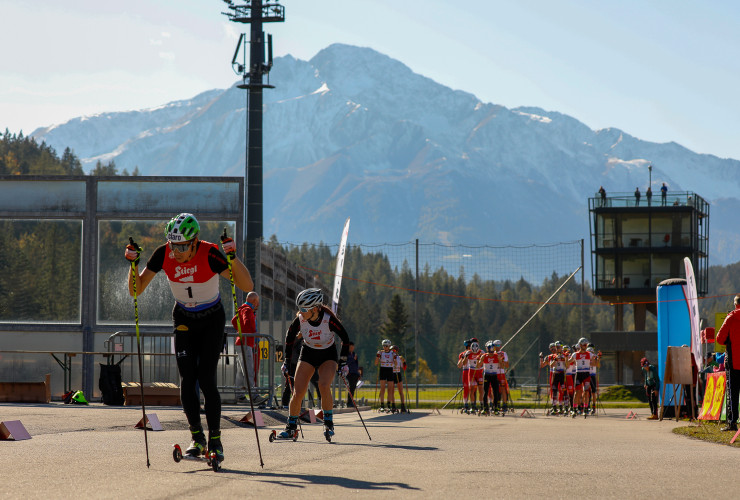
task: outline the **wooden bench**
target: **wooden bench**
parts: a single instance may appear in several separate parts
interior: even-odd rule
[[[15,402],[38,403],[50,403],[51,397],[50,374],[46,374],[44,382],[0,382],[0,402]]]
[[[144,401],[145,405],[167,406],[177,406],[181,405],[180,394],[180,389],[175,383],[154,382],[144,384]],[[122,383],[125,400],[124,405],[129,406],[141,405],[141,389],[138,382]]]

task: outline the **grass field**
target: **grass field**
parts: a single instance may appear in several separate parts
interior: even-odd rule
[[[408,389],[407,398],[410,402],[409,408],[440,408],[451,400],[459,392],[459,387],[441,386],[420,386],[417,407],[416,402],[416,387],[412,384]],[[534,407],[536,400],[536,386],[527,386],[522,388],[510,389],[511,397],[515,407]],[[622,396],[616,401],[602,399],[601,404],[614,408],[623,408],[647,407],[648,405],[635,398],[624,397],[624,391],[619,391]],[[365,385],[357,390],[355,396],[358,401],[362,401],[371,406],[376,406],[378,402],[378,389],[373,385]],[[547,388],[541,385],[538,406],[544,406],[547,402]],[[448,407],[462,404],[462,391],[451,404]],[[395,398],[397,406],[400,402],[398,392],[396,389]],[[609,391],[605,388],[605,393],[615,391]]]

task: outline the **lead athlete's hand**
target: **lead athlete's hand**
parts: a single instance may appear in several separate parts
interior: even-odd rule
[[[340,373],[342,377],[346,377],[348,375],[349,371],[349,369],[347,365],[345,364],[341,364],[338,366],[337,373]]]
[[[287,376],[289,373],[289,369],[287,361],[285,361],[281,366],[281,370],[284,375]]]
[[[222,247],[225,254],[231,259],[235,258],[236,254],[236,244],[233,239],[227,237],[222,239]]]
[[[137,245],[130,244],[126,246],[125,257],[128,261],[133,262],[136,267],[140,261],[141,248]]]

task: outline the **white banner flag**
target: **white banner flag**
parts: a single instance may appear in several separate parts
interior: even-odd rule
[[[350,222],[350,218],[348,218],[345,223],[339,248],[337,256],[337,260],[333,293],[332,302],[332,310],[336,315],[339,301],[344,261],[347,240]]]
[[[701,344],[701,337],[697,290],[693,267],[690,259],[686,256],[684,260],[687,284],[685,290],[685,295],[689,313],[689,317],[691,325],[691,350],[699,370],[701,370],[703,362]]]

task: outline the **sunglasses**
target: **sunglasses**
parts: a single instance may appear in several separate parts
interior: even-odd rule
[[[183,253],[189,250],[192,245],[192,241],[190,242],[181,244],[177,244],[171,243],[170,245],[174,252]]]
[[[304,313],[309,311],[315,308],[316,307],[312,307],[310,308],[299,308],[299,311]]]

